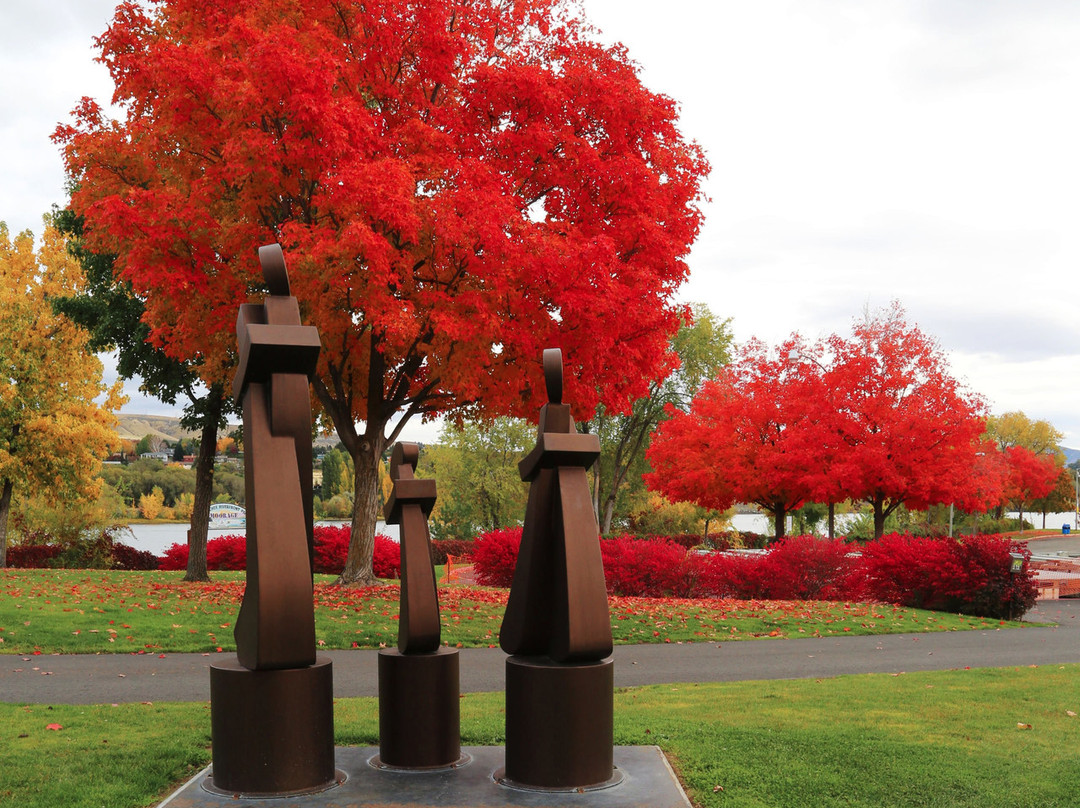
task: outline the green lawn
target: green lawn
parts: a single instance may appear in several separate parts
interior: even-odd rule
[[[657,686],[620,690],[615,697],[615,743],[657,744],[667,753],[695,805],[741,808],[1076,808],[1080,797],[1080,665],[1031,668],[838,677],[834,679]],[[101,806],[132,808],[154,805],[209,761],[209,705],[199,703],[104,706],[0,705],[0,803],[30,808]],[[462,698],[462,742],[468,746],[503,743],[502,694],[476,694]],[[346,699],[335,702],[336,742],[340,745],[378,745],[377,702],[373,699]]]
[[[233,625],[243,592],[243,573],[215,573],[211,584],[187,584],[180,581],[180,573],[73,570],[4,570],[0,570],[0,653],[209,652],[234,650]],[[611,597],[612,636],[619,644],[712,641],[742,639],[959,630],[1018,624],[883,605],[837,603],[658,599]],[[369,648],[396,644],[399,587],[392,584],[371,588],[333,587],[331,576],[318,576],[315,595],[316,635],[320,646],[327,649]],[[497,645],[507,590],[455,585],[440,587],[442,640],[449,645],[463,647]]]

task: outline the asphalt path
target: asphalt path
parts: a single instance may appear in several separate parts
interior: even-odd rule
[[[620,646],[614,650],[616,687],[669,683],[832,677],[837,675],[1080,663],[1080,600],[1046,600],[1026,615],[1025,622],[1052,623],[1048,626],[927,633],[825,638],[743,640],[739,641]],[[215,661],[235,658],[230,654],[202,654],[0,655],[0,701],[11,703],[78,704],[209,700],[209,665]],[[328,651],[319,655],[332,659],[335,697],[377,696],[377,650]],[[461,692],[502,691],[505,654],[498,649],[463,649],[460,653]]]

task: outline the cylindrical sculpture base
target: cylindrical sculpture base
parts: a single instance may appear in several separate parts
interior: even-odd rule
[[[335,785],[332,667],[329,660],[320,657],[311,667],[279,670],[248,670],[235,661],[211,664],[212,777],[206,786],[214,791],[252,796],[296,794],[323,790]]]
[[[403,655],[397,649],[379,651],[378,661],[380,754],[378,764],[390,768],[421,769],[449,767],[461,762],[460,739],[460,716],[459,659],[457,649],[441,648],[434,653]]]
[[[547,658],[512,656],[506,660],[506,735],[504,780],[507,784],[527,788],[577,790],[609,784],[613,781],[613,661],[610,657],[602,661],[576,664],[559,664]]]

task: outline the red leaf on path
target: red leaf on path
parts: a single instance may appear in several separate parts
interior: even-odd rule
[[[62,725],[55,723],[50,724],[46,725],[46,730],[58,731],[63,729]]]

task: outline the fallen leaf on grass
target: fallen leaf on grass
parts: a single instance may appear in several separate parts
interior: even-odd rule
[[[1066,715],[1073,718],[1077,717],[1077,713],[1075,712],[1070,710],[1066,710]]]
[[[713,792],[715,793],[724,791],[723,787],[719,785],[715,785],[713,788]]]
[[[1032,725],[1019,722],[1017,724],[1017,728],[1021,730],[1029,730],[1034,729]]]
[[[62,725],[57,723],[51,723],[46,726],[46,730],[58,731],[63,729]]]

